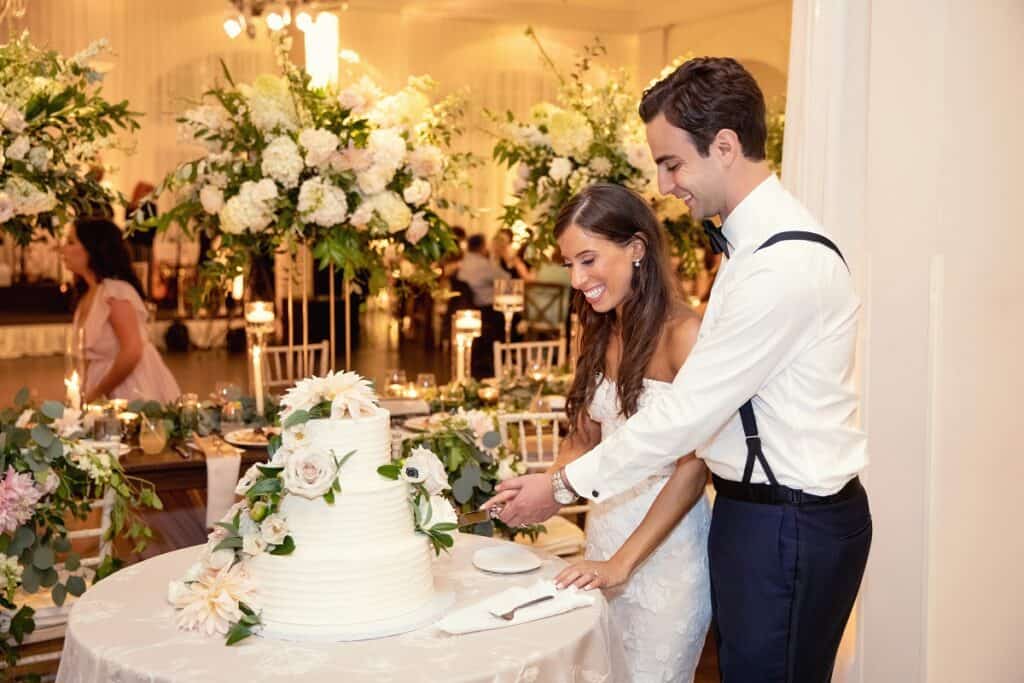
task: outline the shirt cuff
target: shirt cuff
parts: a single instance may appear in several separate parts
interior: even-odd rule
[[[592,451],[564,466],[564,476],[574,490],[583,498],[593,501],[597,501],[606,497],[598,484],[599,480],[596,470],[596,466],[592,464],[593,458],[587,457]]]

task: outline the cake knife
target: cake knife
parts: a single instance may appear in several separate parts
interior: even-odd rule
[[[460,528],[492,520],[492,518],[489,510],[479,510],[459,515],[457,523]]]

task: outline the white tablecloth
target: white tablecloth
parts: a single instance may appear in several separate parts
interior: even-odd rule
[[[221,640],[178,631],[174,625],[173,610],[165,601],[168,580],[179,577],[199,553],[199,546],[162,555],[127,568],[91,587],[71,610],[57,683],[100,682],[190,682],[237,681],[244,682],[300,680],[306,683],[322,681],[414,683],[432,681],[451,683],[614,683],[612,667],[620,665],[609,637],[607,604],[599,594],[595,605],[543,620],[498,630],[449,637],[434,626],[380,640],[325,644],[272,641],[254,637],[228,648]],[[522,575],[488,575],[472,567],[471,556],[477,549],[503,542],[461,534],[451,555],[441,557],[434,565],[435,581],[440,590],[453,589],[456,594],[455,609],[481,600],[514,585],[529,585],[541,577],[552,578],[565,563],[557,558],[545,557],[540,569]]]
[[[0,359],[12,359],[30,356],[45,356],[65,353],[69,346],[70,323],[45,323],[41,324],[22,324],[0,325]],[[225,346],[229,323],[224,319],[188,319],[184,321],[189,331],[190,340],[195,347],[202,349],[216,348]],[[150,338],[159,350],[165,350],[165,335],[172,322],[168,319],[148,323]]]

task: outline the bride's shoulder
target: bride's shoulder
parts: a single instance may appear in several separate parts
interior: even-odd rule
[[[679,303],[670,313],[666,320],[664,333],[665,349],[669,357],[671,365],[677,370],[681,367],[697,340],[701,320],[698,314],[683,303]]]

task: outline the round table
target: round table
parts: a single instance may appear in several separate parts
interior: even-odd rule
[[[121,683],[143,682],[280,681],[292,677],[307,683],[317,681],[373,682],[522,683],[612,683],[613,649],[609,640],[607,603],[597,592],[595,605],[517,626],[453,636],[433,626],[390,638],[346,643],[296,643],[252,637],[228,648],[221,639],[176,630],[173,608],[166,602],[167,582],[180,577],[201,551],[201,545],[161,555],[124,569],[92,587],[77,601],[70,614],[57,682],[66,683],[117,681]],[[455,590],[456,609],[478,601],[514,585],[528,585],[540,578],[551,578],[566,564],[558,558],[544,555],[541,568],[525,574],[505,575],[487,574],[473,567],[471,557],[477,549],[507,542],[460,533],[450,555],[440,557],[433,565],[438,590]]]

